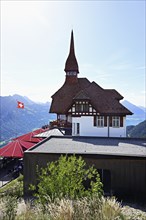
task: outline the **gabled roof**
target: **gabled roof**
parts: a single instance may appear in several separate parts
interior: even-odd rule
[[[106,90],[102,88],[97,84],[94,82],[92,82],[89,87],[85,88],[86,93],[87,93],[90,98],[91,103],[96,110],[98,109],[99,113],[104,114],[109,114],[107,115],[113,114],[118,115],[128,115],[133,113],[131,112],[122,105],[119,101],[119,98],[120,100],[122,96],[115,90]]]
[[[66,114],[68,110],[71,106],[73,101],[73,98],[82,90],[83,90],[90,85],[90,81],[88,79],[84,78],[78,78],[77,83],[71,84],[70,84],[66,81],[62,87],[52,96],[52,101],[50,109],[50,113],[65,114]]]
[[[94,82],[90,83],[88,79],[84,78],[78,78],[78,82],[75,84],[68,84],[66,81],[64,84],[52,97],[52,102],[50,110],[51,113],[63,114],[67,114],[69,109],[72,105],[76,99],[89,100],[93,107],[101,114],[105,114],[110,115],[114,114],[115,115],[129,115],[133,114],[118,101],[123,97],[115,90],[106,90],[102,88],[97,84]]]
[[[114,89],[106,89],[104,90],[108,92],[107,93],[112,95],[118,100],[120,100],[124,98],[121,94],[120,94]]]

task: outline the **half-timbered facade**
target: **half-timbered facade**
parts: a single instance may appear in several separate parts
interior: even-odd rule
[[[50,109],[50,113],[57,113],[57,120],[51,124],[61,127],[70,127],[72,131],[72,136],[91,136],[114,137],[126,137],[126,115],[131,115],[132,113],[120,103],[120,100],[124,98],[114,89],[105,89],[101,88],[98,84],[94,82],[90,82],[87,78],[78,78],[79,70],[77,60],[75,54],[74,48],[74,44],[73,31],[71,34],[71,38],[69,55],[66,61],[65,66],[66,77],[65,81],[63,85],[52,97],[52,101]]]

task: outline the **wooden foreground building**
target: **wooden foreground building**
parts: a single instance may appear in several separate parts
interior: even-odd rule
[[[88,137],[77,137],[55,136],[51,136],[24,153],[24,191],[26,196],[30,193],[28,189],[30,184],[37,184],[36,167],[38,164],[39,168],[46,166],[49,161],[54,161],[58,159],[62,155],[72,155],[81,156],[85,160],[88,165],[94,165],[97,169],[99,173],[104,186],[104,191],[105,195],[113,195],[121,199],[127,198],[137,200],[142,200],[146,202],[146,140],[139,139],[119,138],[110,138]]]

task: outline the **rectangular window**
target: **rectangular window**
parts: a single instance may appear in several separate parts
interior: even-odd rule
[[[97,127],[104,127],[104,116],[97,116]]]
[[[59,115],[61,121],[62,120],[66,120],[66,115]]]
[[[120,117],[118,116],[113,116],[112,119],[112,127],[120,127]]]
[[[80,125],[81,124],[77,123],[77,135],[81,134],[80,133]]]
[[[75,108],[76,112],[88,112],[89,110],[89,105],[88,104],[84,102],[85,103],[79,102],[81,103],[76,103],[76,104]]]
[[[89,105],[88,104],[84,104],[83,106],[83,110],[84,112],[88,112],[89,110]]]
[[[81,112],[82,106],[80,104],[76,104],[75,109],[76,112]]]

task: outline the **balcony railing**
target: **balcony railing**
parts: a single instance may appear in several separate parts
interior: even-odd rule
[[[72,123],[68,122],[64,120],[57,120],[50,122],[50,128],[58,127],[62,128],[60,127],[67,128],[71,128],[72,127]]]

